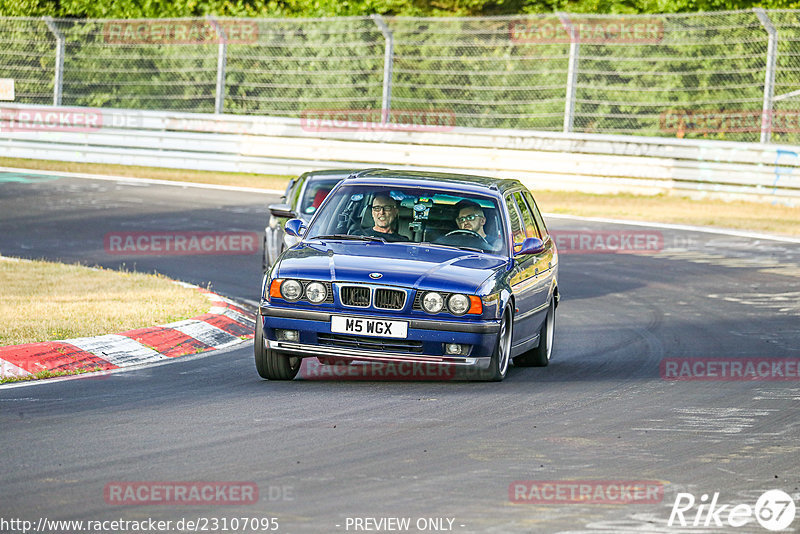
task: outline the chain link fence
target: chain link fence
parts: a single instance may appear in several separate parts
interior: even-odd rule
[[[403,111],[451,116],[454,126],[793,143],[800,144],[800,10],[756,10],[697,14],[618,16],[555,14],[531,16],[467,18],[349,17],[330,19],[246,19],[56,20],[36,18],[0,18],[0,78],[13,79],[16,103],[193,112],[327,118],[364,113],[390,124]]]

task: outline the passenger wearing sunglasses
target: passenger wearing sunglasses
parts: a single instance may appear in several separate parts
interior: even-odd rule
[[[373,199],[371,208],[374,225],[372,228],[363,228],[356,232],[360,235],[364,235],[382,238],[387,241],[410,241],[408,237],[397,233],[398,204],[395,200],[388,196],[378,194]]]

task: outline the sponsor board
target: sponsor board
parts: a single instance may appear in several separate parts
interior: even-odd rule
[[[11,101],[15,100],[15,80],[8,78],[0,78],[0,101]]]

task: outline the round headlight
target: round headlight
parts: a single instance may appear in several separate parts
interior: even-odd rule
[[[306,298],[312,303],[317,304],[323,302],[327,297],[327,291],[323,283],[317,282],[312,282],[307,285],[306,290]]]
[[[281,285],[280,290],[281,294],[283,298],[290,301],[294,301],[299,300],[302,294],[302,285],[298,281],[289,279],[291,280],[284,280]]]
[[[439,313],[443,308],[444,304],[444,300],[440,294],[435,292],[428,292],[423,295],[422,302],[422,306],[425,311],[432,314]]]
[[[463,315],[469,310],[470,306],[470,301],[468,297],[462,294],[452,294],[448,299],[448,308],[451,313],[455,315]]]

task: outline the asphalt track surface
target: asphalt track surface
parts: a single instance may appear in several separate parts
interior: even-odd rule
[[[681,381],[662,379],[660,365],[665,358],[768,358],[776,361],[800,357],[800,244],[662,229],[663,250],[644,254],[562,253],[555,354],[549,368],[512,368],[504,383],[384,380],[328,380],[262,381],[255,372],[251,345],[114,374],[21,387],[0,387],[0,532],[22,532],[3,520],[173,520],[188,519],[277,518],[280,532],[417,532],[419,518],[446,518],[439,532],[769,532],[751,517],[743,527],[719,526],[701,514],[698,527],[666,525],[679,492],[700,496],[719,493],[718,504],[754,504],[766,490],[779,489],[791,495],[800,509],[800,384],[799,380]],[[121,231],[261,231],[272,195],[73,178],[14,180],[0,174],[0,254],[152,271],[211,288],[233,299],[257,300],[260,283],[260,254],[189,256],[111,256],[103,248],[105,233]],[[108,504],[103,489],[117,482],[253,482],[259,487],[258,503],[220,505]],[[657,481],[664,486],[661,502],[621,504],[511,502],[509,488],[514,481],[577,481]],[[640,232],[641,227],[550,219],[550,230]],[[363,522],[357,531],[354,518],[379,520],[391,517],[411,519],[409,530],[373,529],[378,523]],[[697,504],[684,514],[690,526],[698,509]],[[799,514],[785,532],[800,530]],[[74,528],[47,532],[80,532]]]

